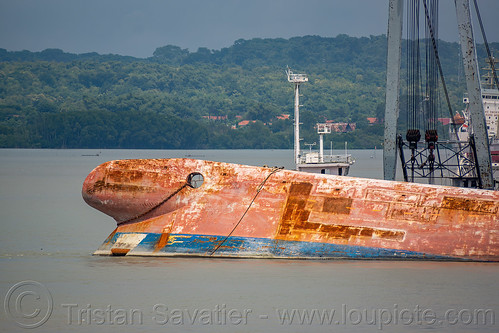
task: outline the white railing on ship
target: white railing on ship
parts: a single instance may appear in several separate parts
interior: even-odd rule
[[[352,164],[356,161],[352,158],[352,156],[348,154],[348,155],[343,154],[341,155],[324,155],[323,158],[323,163],[345,163]],[[303,164],[307,163],[307,160],[306,155],[300,157],[300,163]],[[318,159],[317,157],[317,162],[319,162]]]

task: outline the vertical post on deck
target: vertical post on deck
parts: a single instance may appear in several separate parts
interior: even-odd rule
[[[300,163],[301,152],[300,145],[300,139],[299,128],[300,124],[299,119],[299,109],[300,105],[299,102],[300,90],[299,88],[301,83],[304,83],[308,81],[308,78],[306,74],[297,74],[293,73],[289,67],[288,67],[286,71],[288,77],[288,81],[294,83],[294,154],[296,169],[299,170],[298,166]]]
[[[294,145],[295,163],[297,167],[300,162],[300,158],[301,154],[300,149],[300,135],[299,131],[300,127],[299,110],[299,89],[300,83],[295,81],[294,90],[295,95],[294,100]]]

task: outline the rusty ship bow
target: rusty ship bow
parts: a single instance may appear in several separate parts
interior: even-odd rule
[[[149,159],[145,160],[122,160],[106,162],[92,171],[85,180],[82,191],[84,200],[91,206],[114,218],[118,226],[95,253],[100,255],[180,256],[328,259],[332,258],[499,261],[498,215],[499,205],[499,192],[316,174],[285,170],[189,159]]]

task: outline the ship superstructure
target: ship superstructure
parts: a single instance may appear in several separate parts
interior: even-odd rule
[[[301,105],[299,101],[300,95],[300,85],[308,81],[308,76],[305,74],[296,74],[288,67],[286,71],[288,81],[294,83],[294,153],[296,168],[299,171],[343,176],[347,176],[350,168],[355,162],[351,155],[347,153],[346,142],[345,145],[345,154],[333,154],[331,149],[329,155],[324,154],[324,134],[331,134],[331,129],[330,124],[322,123],[317,123],[316,128],[320,139],[319,144],[319,151],[302,152],[300,146],[300,113],[299,109]],[[313,146],[315,143],[308,145]]]

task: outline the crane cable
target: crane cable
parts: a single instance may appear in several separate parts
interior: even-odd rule
[[[423,3],[428,24],[429,24],[429,30],[432,43],[439,72],[446,100],[449,112],[451,119],[453,119],[454,115],[451,104],[443,72],[439,56],[436,42],[433,28],[429,19],[429,14],[426,0],[423,0]],[[456,125],[453,120],[451,123],[453,127],[453,132],[455,133],[457,141],[459,141],[458,130]],[[458,143],[460,147],[460,143],[458,142]]]
[[[421,91],[420,90],[421,77],[420,58],[419,20],[420,6],[420,0],[410,0],[407,9],[407,20],[408,24],[407,33],[407,60],[406,64],[407,68],[407,94],[406,109],[407,129],[406,138],[413,148],[421,138],[420,129],[421,125],[420,100]]]

